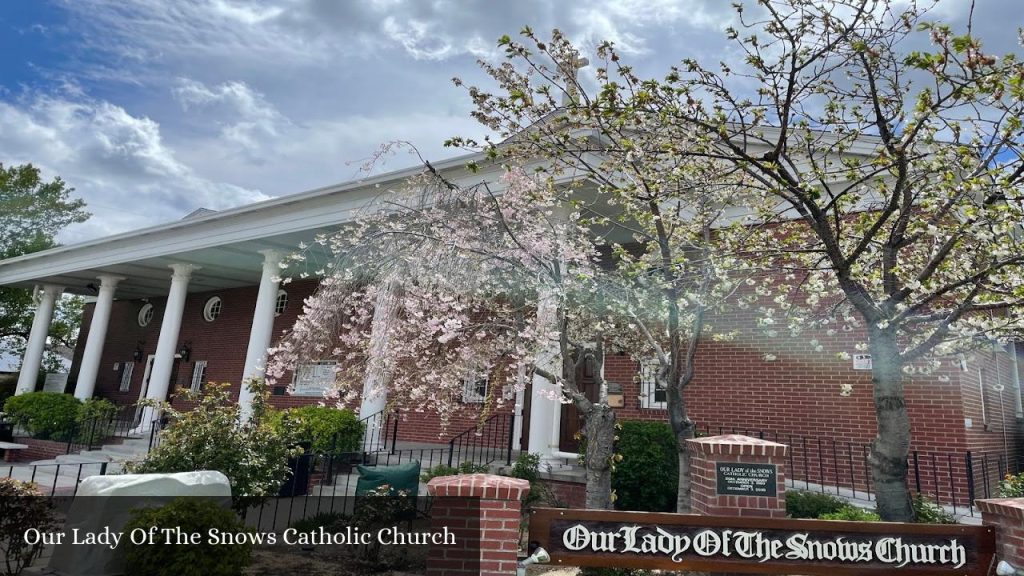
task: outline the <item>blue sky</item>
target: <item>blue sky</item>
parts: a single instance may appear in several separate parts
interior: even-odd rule
[[[495,39],[529,24],[539,31],[558,27],[586,48],[603,39],[615,40],[643,75],[659,75],[682,57],[727,59],[733,54],[721,31],[733,18],[725,0],[526,0],[511,2],[472,0],[265,0],[10,0],[0,6],[0,164],[35,163],[49,176],[61,175],[86,201],[94,217],[66,231],[61,240],[73,242],[174,220],[201,206],[220,209],[358,178],[358,165],[385,141],[409,140],[432,160],[454,154],[440,145],[450,135],[482,136],[483,130],[469,117],[470,99],[450,82],[453,75],[489,87],[477,69],[476,59],[496,60]],[[975,13],[975,28],[996,51],[1015,50],[1020,0],[979,0]],[[963,22],[968,0],[943,0],[933,14],[946,21]],[[389,167],[408,165],[412,160],[399,156]]]

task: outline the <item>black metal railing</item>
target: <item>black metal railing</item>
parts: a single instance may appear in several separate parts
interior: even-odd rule
[[[507,466],[512,462],[514,426],[514,413],[499,413],[493,415],[467,430],[451,438],[448,443],[448,452],[447,465],[451,467],[469,461],[479,464],[489,464],[495,461],[504,459]]]
[[[833,438],[734,427],[698,425],[698,435],[740,434],[789,445],[787,456],[787,483],[792,488],[815,491],[871,501],[875,498],[872,483],[869,443],[840,440]],[[1024,460],[1018,455],[993,452],[949,451],[912,449],[908,457],[907,485],[910,490],[951,508],[954,514],[976,515],[975,500],[999,496],[997,483],[1007,474],[1017,474],[1024,470]]]
[[[364,430],[361,448],[362,453],[372,453],[388,451],[395,451],[401,414],[396,410],[385,410],[360,418],[359,422],[363,425]]]

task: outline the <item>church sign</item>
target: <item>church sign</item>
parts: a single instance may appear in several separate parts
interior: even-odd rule
[[[777,466],[770,464],[743,463],[731,462],[716,462],[716,470],[717,494],[722,495],[750,496],[777,497]]]
[[[994,529],[983,526],[943,525],[750,518],[591,510],[537,509],[530,517],[530,540],[538,542],[551,555],[551,563],[572,566],[611,567],[772,574],[838,575],[902,573],[924,575],[987,575],[995,550]]]

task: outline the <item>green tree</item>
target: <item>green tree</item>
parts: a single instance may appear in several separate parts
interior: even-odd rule
[[[29,164],[7,167],[0,163],[0,261],[58,246],[55,239],[60,231],[71,224],[85,221],[89,216],[81,199],[71,197],[72,189],[58,177],[48,182],[43,180],[39,169]],[[0,351],[21,354],[31,328],[35,307],[30,289],[0,285]],[[50,332],[50,346],[44,359],[44,370],[53,370],[59,368],[59,360],[55,350],[61,346],[74,347],[77,336],[84,302],[81,298],[68,296],[58,302]]]

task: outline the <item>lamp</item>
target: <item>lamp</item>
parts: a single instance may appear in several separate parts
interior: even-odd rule
[[[144,339],[139,341],[137,341],[137,345],[135,349],[132,354],[133,362],[139,362],[142,360],[144,353],[143,347],[145,343]]]
[[[179,349],[177,354],[182,362],[188,362],[191,352],[191,342],[187,341],[181,345]]]
[[[535,564],[545,564],[551,561],[549,553],[536,542],[531,542],[528,548],[530,556],[517,563],[517,576],[522,576],[526,574],[526,567]]]

